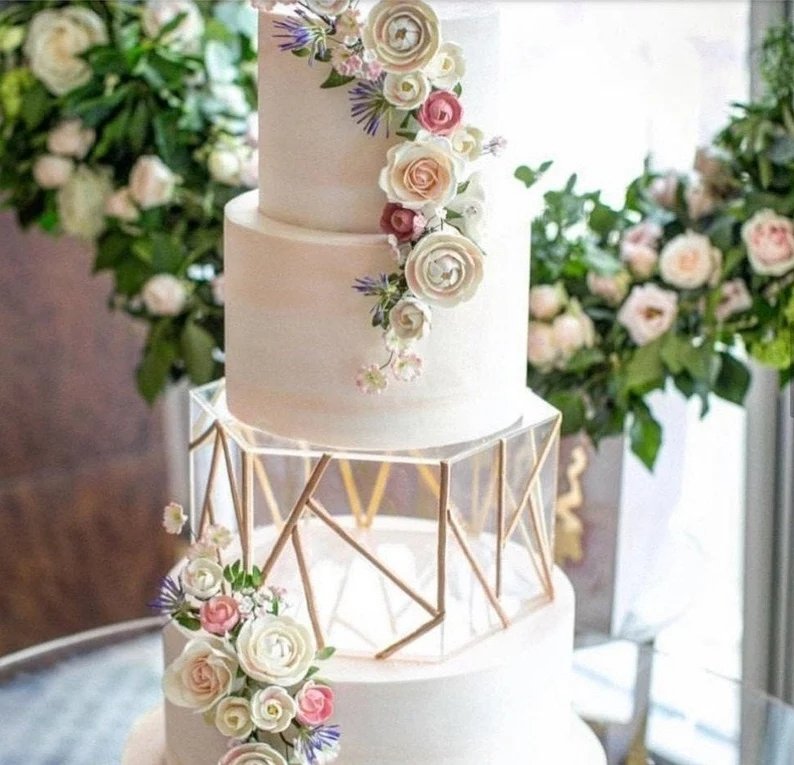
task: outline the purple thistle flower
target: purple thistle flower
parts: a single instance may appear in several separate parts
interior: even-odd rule
[[[283,31],[279,34],[274,34],[274,38],[286,41],[279,44],[279,49],[283,51],[293,51],[300,50],[307,47],[311,44],[312,36],[309,29],[302,20],[290,17],[286,18],[287,19],[275,21],[274,26],[278,29]]]
[[[389,134],[389,120],[393,107],[386,99],[383,93],[385,74],[373,81],[361,81],[350,91],[351,109],[351,115],[358,125],[362,125],[366,133],[371,136],[375,136],[378,132],[383,121],[387,138]]]
[[[165,576],[160,581],[160,588],[157,596],[147,605],[153,610],[164,615],[171,615],[179,611],[185,604],[185,594],[180,585],[171,576]]]
[[[299,731],[294,743],[295,753],[301,762],[310,765],[317,765],[321,762],[328,762],[327,756],[334,756],[338,752],[341,735],[338,725],[323,725]],[[320,755],[326,756],[321,760]]]
[[[353,289],[362,294],[368,296],[381,296],[383,292],[388,291],[391,285],[388,275],[381,273],[378,277],[367,276],[356,279],[354,284]]]

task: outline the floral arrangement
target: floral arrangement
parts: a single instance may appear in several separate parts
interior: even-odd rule
[[[255,566],[247,573],[238,559],[223,566],[223,552],[233,542],[229,529],[210,524],[188,550],[187,560],[177,579],[165,577],[152,607],[160,613],[166,614],[187,630],[195,632],[178,657],[165,669],[163,690],[170,703],[204,715],[205,720],[230,740],[229,748],[217,765],[327,765],[335,760],[339,752],[339,727],[328,723],[334,713],[334,692],[330,686],[319,678],[317,663],[327,659],[335,652],[329,647],[318,650],[312,631],[285,613],[288,608],[283,589],[265,585],[261,571]],[[163,524],[168,533],[180,534],[187,519],[181,506],[173,502],[165,508]]]
[[[713,147],[698,150],[692,172],[644,173],[629,185],[622,209],[606,206],[598,193],[577,193],[575,176],[560,190],[546,192],[544,213],[533,222],[528,361],[528,384],[564,412],[564,433],[586,432],[593,440],[627,431],[634,452],[652,468],[663,435],[645,400],[647,393],[673,385],[687,397],[696,396],[705,415],[712,394],[741,405],[751,381],[746,356],[779,370],[781,386],[793,376],[792,333],[794,321],[794,30],[788,26],[771,30],[763,46],[762,68],[769,91],[759,102],[736,106],[727,126],[717,135]],[[537,170],[522,166],[515,175],[529,186],[536,182],[547,165]]]
[[[169,381],[186,375],[196,384],[222,375],[223,320],[222,213],[226,201],[257,182],[257,126],[251,105],[255,102],[255,14],[247,4],[229,0],[107,0],[102,2],[37,0],[4,3],[0,12],[0,204],[15,211],[21,224],[81,237],[96,247],[95,271],[108,271],[114,279],[110,306],[124,311],[149,328],[136,378],[143,397],[152,401]]]
[[[309,0],[281,3],[293,6],[294,14],[276,23],[280,49],[331,67],[323,89],[350,85],[351,116],[371,136],[394,133],[406,140],[390,148],[378,183],[387,198],[379,226],[387,234],[397,267],[392,273],[361,277],[353,287],[364,296],[377,298],[372,312],[372,324],[383,331],[387,360],[362,367],[355,379],[361,392],[380,393],[388,387],[389,378],[409,382],[421,376],[423,361],[414,346],[431,331],[433,308],[451,308],[473,297],[483,277],[484,256],[479,244],[485,197],[478,173],[471,173],[470,164],[484,154],[497,154],[504,145],[503,139],[484,140],[483,131],[464,121],[461,79],[466,71],[463,51],[457,44],[443,40],[438,17],[430,5],[420,0],[382,0],[374,6],[365,22],[351,0]],[[258,7],[271,10],[277,3],[272,0],[253,0]]]

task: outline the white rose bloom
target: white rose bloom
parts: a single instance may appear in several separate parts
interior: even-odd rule
[[[350,0],[305,0],[309,9],[319,15],[333,16],[337,16],[347,11],[350,6]]]
[[[231,646],[224,639],[209,636],[189,640],[180,655],[166,668],[163,679],[163,688],[166,698],[174,705],[200,712],[206,712],[232,691],[235,682],[238,664]]]
[[[483,131],[471,125],[467,125],[459,128],[450,136],[451,143],[454,151],[470,161],[474,161],[480,157],[483,149],[484,135]]]
[[[242,167],[241,159],[239,153],[231,147],[219,147],[212,150],[208,158],[207,162],[209,174],[216,182],[231,186],[238,186],[240,183],[240,175]]]
[[[555,341],[554,332],[551,325],[542,322],[530,321],[528,330],[527,353],[528,361],[532,366],[541,371],[548,371],[554,366],[558,358],[559,354]]]
[[[314,658],[317,648],[315,638],[311,631],[288,616],[263,615],[245,622],[237,638],[237,650],[241,667],[249,677],[260,682],[290,686],[302,681]]]
[[[59,188],[65,185],[72,175],[74,171],[74,164],[72,160],[65,157],[50,155],[43,155],[36,160],[33,166],[32,171],[34,179],[39,186],[44,189],[54,189]]]
[[[237,696],[229,696],[220,700],[215,708],[215,725],[221,734],[230,738],[245,739],[252,733],[254,726],[251,716],[251,707],[249,702],[246,698]]]
[[[424,71],[434,87],[444,90],[452,90],[462,79],[466,70],[463,49],[456,43],[448,42],[442,44],[438,52],[426,67]]]
[[[213,83],[211,86],[211,94],[222,106],[224,112],[239,118],[245,117],[247,121],[250,109],[244,90],[240,86],[233,83]]]
[[[35,15],[30,24],[24,49],[32,71],[44,84],[50,92],[56,95],[63,95],[88,82],[91,77],[90,66],[78,56],[96,45],[106,44],[109,40],[106,28],[101,18],[88,8],[78,6],[42,11]]]
[[[758,274],[772,276],[782,276],[794,268],[794,222],[770,209],[764,209],[754,214],[742,227],[742,238],[745,243],[752,268]]]
[[[139,158],[135,163],[131,171],[129,181],[130,192],[133,199],[143,210],[164,205],[171,201],[176,183],[176,177],[160,158],[154,155],[146,155]]]
[[[215,561],[204,557],[200,557],[189,561],[182,571],[180,577],[184,589],[187,594],[202,600],[208,599],[220,592],[223,584],[223,568]]]
[[[451,223],[460,229],[464,235],[476,241],[481,241],[485,233],[486,218],[485,191],[481,181],[481,172],[475,172],[470,177],[465,191],[454,198],[448,206],[448,210],[459,214],[461,218],[453,220],[448,217]]]
[[[50,131],[47,138],[47,148],[51,153],[83,159],[94,144],[96,135],[92,128],[85,127],[79,118],[62,122]]]
[[[139,218],[140,212],[132,198],[129,187],[122,187],[109,196],[105,205],[105,214],[110,217],[113,217],[126,222],[134,222]]]
[[[157,274],[149,279],[143,287],[141,295],[144,304],[148,312],[155,316],[175,316],[182,312],[187,298],[187,293],[184,282],[171,274]]]
[[[277,686],[271,686],[255,693],[251,700],[251,717],[255,726],[259,729],[271,733],[280,733],[289,727],[297,712],[297,706],[293,698],[288,694],[284,688]]]
[[[545,321],[553,319],[566,305],[568,298],[564,286],[559,282],[552,285],[547,284],[534,286],[530,290],[530,313],[533,318]]]
[[[162,29],[179,16],[185,14],[179,24],[164,37],[164,42],[176,49],[194,52],[198,50],[200,40],[204,32],[204,22],[200,11],[193,0],[147,0],[141,19],[143,30],[148,37],[155,38],[159,35]]]
[[[580,349],[592,347],[595,341],[595,329],[591,319],[581,308],[576,300],[572,300],[566,312],[556,317],[552,324],[555,346],[564,358],[568,358]]]
[[[218,761],[218,765],[287,765],[286,761],[281,754],[267,744],[254,742],[237,745],[228,750],[224,756]]]
[[[384,80],[383,93],[387,101],[398,108],[407,111],[414,110],[423,104],[430,94],[431,90],[430,82],[422,72],[409,72],[407,73],[388,73]]]
[[[413,342],[423,339],[431,330],[431,313],[429,307],[416,298],[404,298],[395,305],[389,313],[390,331],[401,341]]]
[[[635,286],[621,307],[617,315],[618,322],[627,329],[632,340],[639,346],[646,345],[661,336],[672,326],[678,311],[678,293],[663,289],[652,283]]]
[[[694,289],[705,285],[718,273],[722,260],[722,254],[705,235],[688,232],[675,237],[665,245],[660,255],[659,264],[660,273],[664,281],[680,289]]]
[[[105,227],[104,209],[106,201],[112,192],[112,185],[109,172],[104,170],[94,171],[81,164],[72,175],[64,186],[57,191],[57,205],[60,222],[66,233],[89,240],[94,239],[101,234]]]

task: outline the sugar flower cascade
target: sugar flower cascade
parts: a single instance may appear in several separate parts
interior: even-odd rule
[[[284,612],[288,610],[285,591],[265,584],[261,571],[255,566],[249,573],[226,553],[232,542],[232,533],[223,526],[209,525],[190,547],[185,565],[177,577],[164,577],[159,593],[150,606],[196,634],[166,669],[163,680],[164,693],[171,704],[203,714],[206,721],[229,739],[229,748],[217,765],[327,765],[336,759],[340,749],[340,731],[329,722],[334,712],[334,691],[320,679],[318,663],[334,654],[333,648],[318,648],[313,632]],[[163,525],[168,533],[180,534],[187,519],[180,505],[171,502],[164,510]]]
[[[485,142],[483,131],[465,121],[461,80],[465,72],[465,59],[460,45],[444,40],[436,11],[422,0],[382,0],[373,7],[366,21],[352,0],[306,0],[280,4],[292,6],[294,13],[275,23],[277,43],[283,51],[331,66],[322,88],[349,86],[352,118],[371,136],[393,133],[405,140],[389,148],[378,182],[387,199],[379,224],[386,235],[397,267],[390,273],[361,276],[353,286],[361,294],[376,300],[371,312],[373,327],[382,330],[386,361],[362,366],[355,380],[364,393],[379,394],[388,387],[390,379],[408,382],[420,377],[424,364],[415,347],[431,331],[434,309],[450,309],[474,296],[484,276],[484,254],[479,244],[485,199],[479,176],[470,165],[484,154],[499,154],[505,143],[501,137]],[[253,0],[255,7],[272,10],[278,3],[271,0]]]

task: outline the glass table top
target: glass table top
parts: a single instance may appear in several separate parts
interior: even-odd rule
[[[742,687],[740,683],[698,670],[685,661],[626,641],[591,639],[577,649],[574,664],[574,705],[603,741],[611,765],[794,765],[794,709],[780,702]],[[134,720],[161,701],[160,679],[162,671],[158,619],[146,619],[88,632],[0,659],[0,764],[5,765],[115,765],[120,762],[124,741]]]

